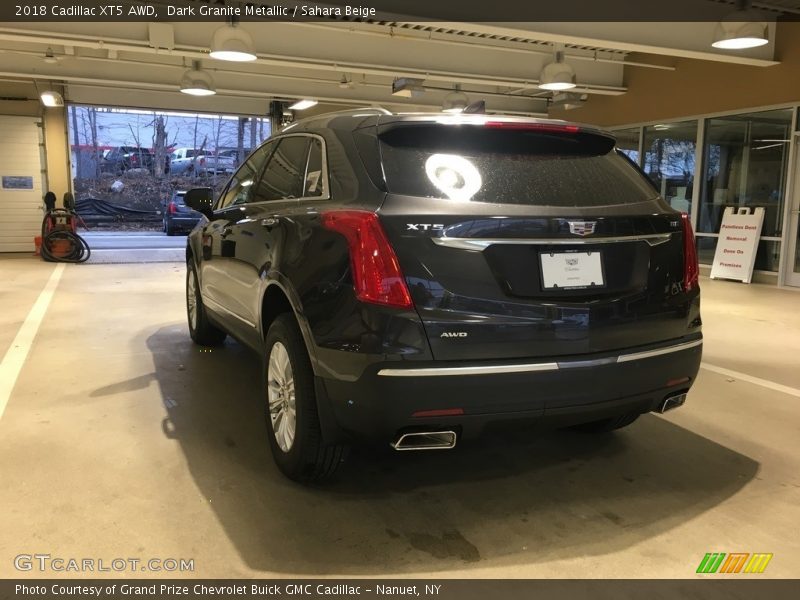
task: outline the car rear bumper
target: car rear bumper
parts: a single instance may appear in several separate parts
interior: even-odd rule
[[[702,350],[702,337],[694,337],[665,344],[612,353],[537,361],[443,363],[431,361],[411,361],[373,365],[355,382],[329,378],[319,380],[320,415],[327,438],[389,442],[405,431],[433,429],[454,429],[461,435],[474,435],[490,423],[519,420],[546,421],[555,426],[574,424],[629,412],[642,413],[657,410],[667,396],[688,390],[694,382],[699,368]]]
[[[193,216],[181,216],[173,215],[168,217],[168,220],[173,226],[180,227],[192,228],[199,222],[200,218]]]

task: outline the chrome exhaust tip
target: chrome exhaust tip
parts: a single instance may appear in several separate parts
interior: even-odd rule
[[[686,402],[687,392],[680,392],[675,394],[668,396],[664,399],[662,403],[659,407],[658,412],[662,414],[668,411],[672,410],[681,406]]]
[[[445,450],[454,448],[458,437],[454,431],[426,431],[424,432],[413,432],[402,434],[395,442],[391,443],[391,447],[397,451],[426,450]]]

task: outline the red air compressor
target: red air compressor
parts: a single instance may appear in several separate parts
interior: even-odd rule
[[[42,224],[39,252],[44,260],[52,262],[69,262],[78,263],[85,262],[90,256],[91,252],[86,240],[77,234],[78,223],[85,224],[81,218],[74,210],[74,200],[72,194],[68,193],[64,195],[64,208],[60,209],[55,208],[55,195],[49,192],[45,197],[45,204],[46,212]]]

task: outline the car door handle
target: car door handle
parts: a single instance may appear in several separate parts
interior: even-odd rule
[[[270,217],[264,218],[260,220],[260,224],[265,227],[269,227],[277,225],[279,223],[279,219],[277,217],[273,216],[274,217]]]

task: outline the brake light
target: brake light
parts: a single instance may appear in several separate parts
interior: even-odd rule
[[[322,223],[325,228],[339,233],[345,237],[348,243],[353,281],[357,299],[370,303],[401,308],[413,308],[412,300],[396,256],[375,213],[360,211],[332,211],[321,214]]]
[[[169,214],[173,214],[177,213],[177,208],[176,203],[171,201],[168,206],[168,210]]]
[[[537,131],[545,133],[562,133],[575,134],[580,132],[580,127],[576,125],[562,124],[521,122],[505,121],[487,121],[484,125],[485,127],[502,129],[519,130],[526,130]]]
[[[698,286],[699,280],[699,265],[694,235],[689,215],[682,212],[682,223],[684,247],[684,291],[690,291]]]

